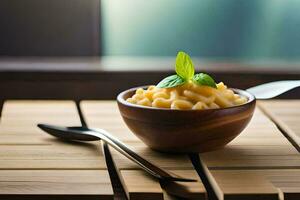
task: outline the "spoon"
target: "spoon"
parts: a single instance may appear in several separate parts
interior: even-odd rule
[[[253,87],[250,88],[246,90],[254,95],[256,99],[270,99],[280,95],[284,93],[297,87],[300,87],[300,80],[287,80],[283,81],[277,81],[263,84]]]
[[[42,124],[38,124],[37,126],[44,131],[53,136],[66,140],[86,141],[90,141],[103,140],[112,147],[131,160],[139,165],[143,169],[150,174],[160,180],[167,181],[195,182],[198,180],[184,178],[179,176],[173,173],[167,171],[150,162],[143,158],[132,150],[125,144],[116,138],[106,131],[101,129],[91,129],[84,127],[67,127],[57,126]]]

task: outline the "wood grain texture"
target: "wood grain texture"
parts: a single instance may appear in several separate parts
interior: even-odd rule
[[[193,169],[193,166],[189,159],[188,155],[181,154],[166,154],[151,150],[151,149],[141,142],[126,142],[126,144],[130,146],[134,151],[139,153],[139,154],[155,164],[159,165],[161,167],[168,169]],[[110,146],[110,151],[113,157],[113,159],[116,165],[119,169],[137,169],[140,167],[139,166],[112,148]]]
[[[99,195],[110,196],[110,184],[108,175],[105,170],[0,170],[0,195]]]
[[[186,198],[187,199],[207,199],[206,192],[205,188],[200,179],[197,173],[194,169],[187,170],[183,170],[179,169],[181,170],[172,170],[170,171],[184,177],[188,177],[199,181],[195,182],[184,182],[166,183],[168,184],[161,183],[161,185],[164,190],[164,192],[166,191],[170,191],[171,196],[172,195],[171,191],[174,191],[183,194]],[[172,197],[176,196],[175,192]]]
[[[219,195],[223,195],[219,199],[233,199],[231,198],[241,199],[246,198],[251,195],[253,199],[258,198],[260,194],[262,199],[271,199],[292,200],[298,200],[300,197],[300,170],[296,169],[278,169],[248,170],[242,169],[244,170],[209,170],[209,177],[214,178],[216,190],[220,191]]]
[[[64,142],[48,135],[40,130],[36,126],[37,123],[47,123],[61,125],[81,125],[76,106],[74,102],[68,101],[7,101],[4,103],[0,127],[0,198],[11,199],[47,199],[51,198],[62,199],[100,199],[113,199],[113,194],[112,187],[101,148],[99,143],[90,143]]]
[[[248,99],[247,103],[238,106],[234,106],[224,109],[185,110],[159,109],[148,109],[142,106],[131,104],[125,100],[133,96],[138,87],[126,90],[117,96],[118,107],[124,121],[133,133],[152,149],[159,151],[171,153],[178,153],[205,152],[223,148],[227,144],[240,134],[244,129],[253,116],[256,101],[253,95],[245,91],[237,89],[231,89],[236,93],[245,97]]]
[[[127,144],[135,151],[152,162],[166,169],[172,170],[176,173],[178,173],[188,177],[198,179],[199,181],[195,183],[179,183],[182,185],[162,187],[159,182],[151,177],[143,171],[141,171],[140,167],[110,147],[111,155],[118,172],[127,195],[131,199],[176,199],[174,196],[170,195],[170,191],[174,191],[175,189],[170,187],[184,188],[190,196],[190,198],[205,199],[206,192],[204,186],[200,180],[190,161],[188,156],[183,154],[167,154],[154,151],[141,142],[138,138],[131,133],[124,123],[118,111],[117,104],[113,101],[83,101],[80,105],[83,111],[83,113],[87,122],[90,127],[106,129],[107,130]],[[144,188],[144,184],[149,187]]]
[[[299,153],[289,142],[270,120],[257,108],[254,117],[247,128],[233,141],[224,148],[216,151],[200,154],[201,158],[206,165],[211,169],[236,168],[238,169],[243,168],[247,169],[251,168],[255,169],[264,168],[300,168],[300,157]]]
[[[299,198],[300,191],[299,186],[299,181],[296,181],[300,167],[300,157],[299,153],[277,128],[273,122],[258,109],[257,109],[253,118],[248,127],[234,140],[223,149],[217,151],[200,154],[202,164],[205,170],[205,172],[219,199],[295,199]],[[291,178],[292,174],[295,174],[295,178]]]
[[[277,124],[280,128],[293,142],[297,147],[299,152],[300,150],[300,125],[299,121],[300,117],[300,100],[273,100],[269,101],[263,101],[259,103],[260,108]]]
[[[101,149],[95,146],[86,146],[80,145],[74,144],[58,145],[0,145],[0,169],[43,169],[41,168],[50,169],[106,169],[105,161],[101,152]]]
[[[287,200],[296,200],[300,199],[300,170],[296,169],[297,170],[291,169],[293,170],[257,170],[257,173],[259,173],[263,176],[269,181],[276,187],[279,189],[281,196],[282,199]]]
[[[125,142],[128,141],[139,141],[139,139],[131,132],[123,121],[123,120],[118,110],[117,103],[114,101],[83,101],[80,105],[82,111],[84,115],[89,126],[94,127],[96,127],[104,129],[110,132],[115,136],[121,140]]]
[[[36,123],[43,121],[60,125],[81,125],[76,111],[68,111],[76,108],[72,102],[10,101],[5,103],[0,126],[0,199],[20,199],[20,194],[25,199],[44,199],[51,198],[62,199],[67,198],[98,199],[111,199],[113,194],[101,151],[97,143],[67,143],[59,141],[45,134],[35,127]],[[257,108],[253,119],[245,131],[222,150],[201,154],[201,160],[211,184],[220,199],[267,199],[296,200],[300,199],[300,157],[299,153],[276,127],[274,123]],[[193,169],[188,157],[184,155],[165,154],[153,151],[140,142],[127,128],[119,115],[115,102],[88,101],[81,104],[88,123],[91,127],[100,127],[110,131],[129,145],[136,151],[153,162],[182,176],[199,178]],[[169,189],[161,185],[158,181],[151,178],[136,165],[110,148],[115,163],[128,196],[132,199],[168,199],[172,200],[179,199],[165,192]],[[284,102],[271,101],[272,108],[262,107],[272,111],[276,110],[278,117],[284,117],[283,123],[292,131],[298,131],[293,126],[298,123],[298,116],[297,101],[288,101]],[[184,188],[188,189],[191,198],[200,199],[205,199],[205,189],[201,182],[194,183],[182,183]],[[278,108],[274,109],[274,105],[281,107],[291,107],[287,110]],[[69,110],[64,114],[63,109]],[[56,111],[59,115],[55,115]]]
[[[205,167],[205,172],[219,200],[246,199],[258,199],[275,200],[279,200],[279,193],[275,186],[271,183],[261,174],[257,173],[256,170],[249,171],[245,170],[210,170]]]
[[[68,101],[19,101],[8,101],[4,103],[0,125],[0,155],[2,159],[0,161],[0,169],[22,169],[26,168],[31,169],[38,169],[42,168],[49,169],[60,169],[64,168],[69,169],[105,169],[106,167],[99,143],[70,143],[63,142],[45,133],[35,126],[39,123],[46,123],[60,125],[81,125],[76,106],[74,102]]]
[[[70,125],[81,125],[78,115],[75,103],[68,101],[40,101],[36,100],[36,101],[29,100],[25,101],[11,100],[5,102],[2,111],[1,126],[13,126],[17,124],[19,126],[34,126],[38,123],[47,123],[67,126]]]
[[[120,170],[119,174],[122,183],[126,192],[127,198],[133,200],[138,200],[142,199],[149,200],[155,199],[159,200],[163,200],[163,191],[156,179],[147,174],[146,175],[144,171],[138,170]]]

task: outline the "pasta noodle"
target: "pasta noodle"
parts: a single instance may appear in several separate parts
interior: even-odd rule
[[[203,86],[190,82],[173,88],[159,88],[154,86],[150,86],[146,89],[140,88],[136,90],[135,94],[131,97],[127,99],[128,102],[139,105],[151,107],[188,110],[189,109],[197,110],[208,109],[223,108],[230,107],[243,104],[247,102],[247,98],[234,93],[232,90],[228,89],[226,85],[222,82],[218,83],[216,88],[211,87],[207,86]]]

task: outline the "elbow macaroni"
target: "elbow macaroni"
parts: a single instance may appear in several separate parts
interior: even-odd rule
[[[223,108],[230,107],[243,104],[247,102],[247,98],[236,94],[225,85],[221,82],[217,84],[217,88],[214,88],[206,86],[201,86],[191,82],[172,88],[158,88],[154,86],[150,86],[145,90],[142,88],[137,89],[135,94],[131,97],[126,100],[131,103],[151,107],[163,108],[176,109],[183,109],[187,110],[190,109],[197,110],[206,109]]]

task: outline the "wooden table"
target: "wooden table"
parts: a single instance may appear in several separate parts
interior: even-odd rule
[[[191,155],[179,155],[159,153],[151,150],[132,134],[123,122],[114,101],[82,101],[78,107],[71,101],[18,101],[6,101],[3,107],[0,125],[0,199],[164,199],[178,199],[169,193],[183,189],[190,199],[265,199],[296,200],[300,199],[300,157],[299,153],[300,145],[300,100],[269,101],[259,102],[253,119],[244,132],[223,149],[211,152]],[[172,185],[162,184],[145,173],[139,167],[111,148],[106,149],[104,153],[100,142],[80,143],[63,142],[47,135],[35,127],[39,122],[61,125],[79,126],[84,120],[89,127],[100,127],[109,131],[129,145],[136,151],[148,159],[163,167],[181,175],[197,179],[196,183],[176,183]]]

